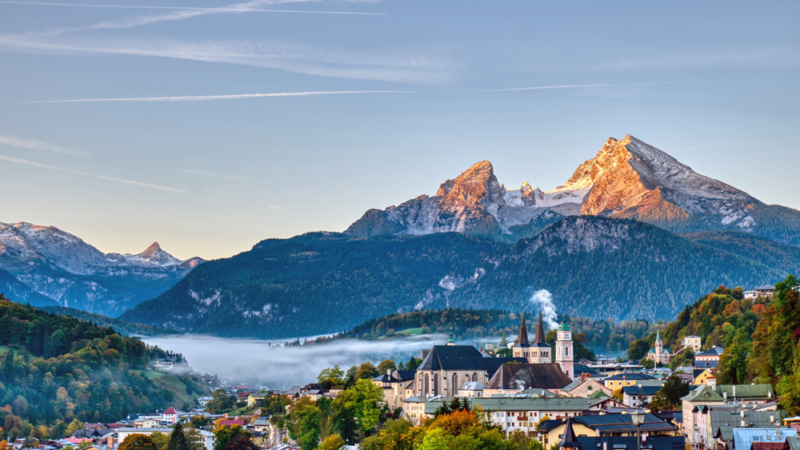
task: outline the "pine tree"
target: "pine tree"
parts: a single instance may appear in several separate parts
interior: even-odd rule
[[[180,422],[175,424],[175,425],[171,434],[167,450],[190,450],[190,445],[188,440],[183,430],[183,428]]]

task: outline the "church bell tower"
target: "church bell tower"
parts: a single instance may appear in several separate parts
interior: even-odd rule
[[[565,374],[571,378],[574,378],[574,369],[573,362],[574,356],[572,336],[569,326],[565,320],[557,329],[556,352],[556,363],[558,363]]]

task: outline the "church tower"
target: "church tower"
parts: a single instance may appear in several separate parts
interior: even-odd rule
[[[565,321],[558,327],[556,345],[556,362],[560,365],[563,372],[571,378],[574,378],[574,371],[573,360],[574,356],[572,336],[568,323]]]
[[[663,347],[663,342],[661,338],[660,337],[660,330],[657,330],[657,336],[655,342],[655,361],[656,365],[660,363],[662,363]]]
[[[551,363],[552,357],[551,352],[551,348],[545,341],[546,334],[544,330],[541,311],[540,311],[538,319],[535,341],[531,346],[531,358],[529,358],[529,363],[540,364],[547,364]]]
[[[530,346],[525,321],[524,312],[521,316],[520,330],[517,341],[519,341],[513,346],[512,353],[513,357],[526,358],[530,363]]]

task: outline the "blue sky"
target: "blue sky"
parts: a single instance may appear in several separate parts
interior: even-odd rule
[[[176,256],[225,257],[248,249],[259,240],[317,230],[342,231],[368,208],[383,208],[422,194],[434,194],[439,184],[484,158],[493,162],[498,179],[510,188],[527,181],[548,191],[565,181],[579,164],[595,155],[607,138],[631,134],[666,151],[699,172],[734,185],[765,202],[800,208],[796,177],[800,115],[800,2],[699,2],[369,1],[256,1],[241,3],[202,0],[86,2],[0,2],[0,186],[4,193],[0,221],[53,225],[75,234],[104,251],[139,252],[155,240]]]

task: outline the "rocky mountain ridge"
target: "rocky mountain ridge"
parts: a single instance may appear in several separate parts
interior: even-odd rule
[[[448,180],[440,186],[435,196],[424,195],[384,210],[371,209],[344,232],[352,236],[365,237],[383,234],[416,235],[454,231],[514,242],[520,238],[532,236],[542,228],[530,224],[542,221],[541,215],[547,213],[556,220],[566,216],[589,215],[636,219],[677,232],[693,232],[711,230],[732,230],[750,233],[793,245],[800,245],[800,211],[779,206],[767,205],[746,193],[731,186],[698,173],[666,153],[632,136],[619,140],[610,137],[595,157],[582,163],[564,184],[550,191],[544,191],[525,182],[517,189],[508,189],[496,179],[491,163],[482,160],[454,179]]]
[[[170,287],[203,261],[200,257],[182,261],[172,256],[155,243],[139,254],[104,253],[74,235],[52,226],[35,225],[25,222],[13,223],[0,223],[0,268],[8,272],[37,293],[53,300],[60,306],[70,307],[110,316],[117,315],[141,301],[158,295]]]

